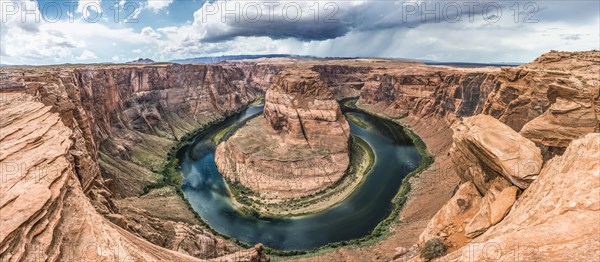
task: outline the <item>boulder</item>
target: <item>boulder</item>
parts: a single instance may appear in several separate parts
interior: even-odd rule
[[[461,184],[453,196],[435,215],[430,221],[425,229],[419,238],[419,243],[424,243],[430,239],[438,237],[444,238],[455,233],[464,231],[464,225],[463,221],[472,217],[479,208],[482,198],[474,184],[470,181]]]
[[[508,212],[516,200],[516,196],[518,189],[503,178],[499,176],[494,180],[483,199],[476,215],[468,223],[465,228],[466,237],[473,238],[483,233],[491,226],[499,222]]]
[[[486,115],[479,115],[467,118],[451,126],[454,132],[453,139],[454,143],[449,151],[457,172],[463,181],[472,181],[481,193],[485,194],[493,181],[498,176],[502,176],[521,189],[527,188],[531,182],[535,180],[543,164],[540,149],[535,144],[493,117]]]

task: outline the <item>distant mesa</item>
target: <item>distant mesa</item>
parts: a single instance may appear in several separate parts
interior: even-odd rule
[[[157,63],[153,60],[148,58],[139,58],[139,59],[128,62],[125,64],[150,64]]]

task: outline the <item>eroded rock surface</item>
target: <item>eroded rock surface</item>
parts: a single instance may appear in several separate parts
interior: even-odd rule
[[[267,198],[289,198],[309,195],[326,188],[340,179],[349,165],[348,144],[350,134],[348,124],[332,94],[316,72],[301,68],[280,72],[267,92],[265,100],[264,116],[251,120],[227,141],[219,145],[216,151],[215,161],[222,174],[231,181],[240,183]]]
[[[454,167],[463,181],[473,181],[480,192],[485,193],[497,176],[501,176],[522,189],[527,188],[531,182],[535,180],[541,169],[543,163],[540,150],[536,145],[496,119],[487,115],[477,115],[456,123],[452,127],[454,132],[453,139],[454,143],[450,153],[454,163]]]
[[[543,55],[531,63],[522,66],[511,68],[503,68],[498,78],[499,84],[487,101],[483,112],[497,118],[536,143],[548,146],[566,147],[571,140],[598,129],[600,75],[598,73],[600,69],[600,51],[580,52],[559,52],[553,51]]]
[[[73,235],[84,234],[84,238],[96,238],[91,246],[97,246],[101,257],[88,259],[95,260],[105,257],[111,260],[122,260],[131,255],[126,252],[114,253],[102,250],[113,243],[122,243],[142,250],[140,256],[134,256],[133,260],[178,260],[195,259],[184,254],[204,258],[213,258],[237,251],[239,247],[214,235],[205,228],[198,225],[190,209],[179,196],[174,197],[169,206],[177,214],[194,219],[180,220],[176,217],[160,216],[165,212],[160,205],[148,205],[145,198],[135,201],[114,201],[120,198],[138,198],[145,187],[161,178],[152,172],[160,166],[166,154],[177,138],[216,118],[234,112],[253,99],[254,93],[247,88],[241,70],[218,66],[196,65],[179,66],[162,64],[149,66],[112,66],[17,68],[5,71],[2,86],[19,86],[15,89],[1,89],[0,100],[18,108],[1,111],[11,114],[1,132],[14,127],[24,131],[44,126],[38,120],[49,123],[57,119],[57,123],[47,129],[46,134],[35,139],[35,148],[47,150],[49,155],[71,143],[63,157],[69,160],[74,180],[67,185],[78,196],[76,201],[67,201],[67,189],[61,189],[68,179],[55,177],[57,172],[52,170],[49,200],[31,201],[44,206],[41,210],[28,205],[21,206],[20,211],[10,208],[2,212],[7,218],[16,212],[23,220],[38,221],[33,232],[25,223],[15,224],[15,231],[6,230],[8,237],[3,240],[2,255],[17,257],[32,244],[28,239],[58,222],[66,225],[62,232]],[[45,233],[37,255],[47,256],[53,261],[59,252],[53,249],[69,249],[70,245],[61,245],[61,235]],[[2,199],[14,202],[30,193],[38,197],[49,195],[44,191],[37,192],[35,187],[20,191],[23,187],[16,185],[9,189],[2,188]],[[60,123],[71,133],[60,146],[54,144],[52,139],[45,136],[61,132]],[[39,116],[20,127],[23,122],[19,117],[29,117],[28,112],[22,110],[36,110]],[[26,151],[14,143],[7,152],[18,149],[26,156],[37,157],[37,153]],[[45,220],[44,216],[59,214],[67,209],[67,203],[72,210],[63,217],[54,217]],[[42,160],[30,162],[36,168],[47,169]],[[163,202],[169,199],[158,196],[150,201]],[[54,113],[45,120],[43,110]],[[16,239],[18,232],[24,232],[25,238]],[[183,253],[169,251],[153,244],[176,250]],[[44,133],[43,127],[31,135]],[[70,256],[82,255],[85,260],[86,254],[66,254]],[[123,234],[126,239],[121,242],[119,234]],[[37,101],[37,105],[29,104],[29,100]],[[88,235],[87,230],[99,236]],[[21,101],[30,94],[31,98]],[[58,157],[53,165],[60,162]],[[86,224],[98,224],[90,227]]]
[[[0,101],[2,133],[0,135],[2,150],[0,161],[3,182],[0,186],[0,222],[2,226],[0,233],[0,259],[4,261],[35,260],[55,261],[64,260],[119,260],[126,258],[136,261],[161,260],[195,261],[195,258],[159,247],[139,238],[111,223],[99,214],[84,194],[81,184],[77,178],[75,164],[71,150],[74,146],[72,131],[63,124],[59,115],[53,112],[51,107],[36,101],[30,95],[2,93]]]
[[[447,256],[442,260],[459,261],[479,261],[490,259],[499,261],[512,260],[516,257],[524,261],[592,261],[597,259],[600,254],[600,168],[600,133],[592,133],[571,143],[564,154],[550,160],[541,172],[538,178],[519,198],[508,215],[499,223],[488,230],[465,247]]]

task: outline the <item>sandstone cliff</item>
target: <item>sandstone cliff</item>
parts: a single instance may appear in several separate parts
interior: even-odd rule
[[[60,197],[65,198],[67,186],[54,182],[51,186],[54,193],[48,201],[40,201],[42,211],[26,205],[17,211],[10,209],[2,211],[9,216],[19,211],[17,217],[28,221],[48,220],[49,227],[54,227],[57,221],[88,217],[88,223],[99,225],[88,229],[83,225],[73,224],[72,228],[64,228],[65,232],[91,231],[96,232],[114,230],[107,227],[117,228],[117,234],[125,234],[124,244],[132,243],[148,254],[137,257],[133,260],[168,260],[193,259],[181,254],[164,250],[146,241],[201,258],[212,258],[231,253],[239,249],[232,243],[220,239],[200,226],[182,198],[174,193],[137,201],[125,201],[117,198],[126,197],[137,198],[145,186],[158,180],[160,176],[151,170],[160,167],[167,152],[178,137],[197,128],[213,119],[236,111],[256,96],[245,83],[243,73],[240,69],[217,66],[163,65],[148,66],[92,66],[84,68],[58,67],[18,68],[8,72],[11,77],[2,86],[8,85],[17,87],[10,90],[3,88],[3,92],[15,92],[34,96],[46,106],[44,110],[50,110],[71,133],[66,139],[72,144],[64,155],[70,162],[69,168],[72,172],[73,180],[68,180],[68,174],[58,181],[69,181],[69,188],[79,186],[81,191],[77,201],[82,201],[62,217],[59,213],[67,209],[67,201],[60,201]],[[3,241],[3,255],[14,256],[16,248],[30,248],[28,239],[38,234],[43,227],[33,233],[23,224],[15,224],[15,231],[2,231],[12,234]],[[61,236],[48,233],[41,242],[45,246],[38,253],[43,256],[54,256],[61,253],[53,249],[61,249]],[[174,215],[162,216],[161,206],[151,205],[147,201],[160,202],[169,201],[169,207]],[[98,250],[112,243],[108,235],[99,235]],[[23,121],[8,118],[4,125],[18,127]],[[23,187],[14,186],[11,190],[38,190],[29,183]],[[3,189],[3,201],[19,199],[25,191],[18,191],[15,199],[4,197],[7,191]],[[33,144],[37,147],[49,139],[40,135]],[[16,100],[8,93],[1,93],[4,101]],[[119,255],[101,251],[100,254],[120,259]],[[61,131],[55,125],[48,129],[50,133]],[[44,212],[57,216],[44,220]],[[38,122],[30,121],[25,127],[35,127]],[[113,243],[119,243],[119,236],[115,235]],[[24,238],[10,238],[18,235],[23,232]],[[58,148],[50,142],[48,149]],[[35,169],[39,163],[34,161],[32,165]],[[20,111],[15,116],[26,114]],[[25,155],[36,155],[25,151]]]
[[[542,167],[542,159],[540,150],[530,141],[496,119],[487,115],[478,115],[461,120],[453,125],[453,145],[449,152],[456,173],[460,177],[462,182],[458,190],[448,202],[432,219],[420,237],[420,243],[423,244],[430,239],[437,238],[443,239],[448,246],[457,247],[464,245],[468,238],[473,238],[484,232],[491,226],[499,223],[508,212],[515,201],[520,189],[525,189],[536,179]]]
[[[73,260],[106,260],[159,261],[163,260],[180,261],[197,261],[195,258],[159,247],[139,238],[110,222],[98,214],[86,196],[77,175],[76,153],[76,137],[71,129],[64,125],[59,115],[52,108],[37,101],[32,96],[18,93],[3,93],[0,101],[2,133],[0,137],[2,144],[2,153],[0,157],[0,165],[3,169],[2,176],[0,207],[0,222],[2,226],[0,237],[0,260],[5,261],[36,260],[52,261]]]
[[[360,95],[360,91],[363,87],[369,73],[373,70],[370,66],[361,65],[326,64],[325,64],[313,65],[312,70],[319,73],[322,79],[331,91],[336,99],[348,97],[355,97]]]
[[[279,73],[266,93],[265,102],[264,117],[273,129],[285,134],[286,141],[293,143],[307,143],[310,148],[340,148],[346,151],[349,135],[349,127],[337,102],[333,99],[333,95],[317,73],[308,70],[298,69],[291,69]]]
[[[563,155],[550,160],[542,170],[537,181],[530,186],[519,198],[502,222],[493,227],[464,247],[448,255],[443,260],[455,261],[510,260],[517,258],[523,261],[595,261],[600,254],[600,225],[599,221],[600,207],[600,149],[600,134],[594,133],[572,142]]]
[[[597,75],[590,72],[600,70],[600,64],[597,58],[600,52],[566,53],[552,52],[544,55],[532,63],[515,68],[504,68],[482,111],[498,118],[482,115],[464,119],[453,125],[453,145],[449,153],[462,184],[445,206],[435,215],[421,235],[419,244],[422,248],[430,239],[440,239],[452,253],[440,260],[461,261],[502,260],[506,259],[559,261],[572,259],[579,260],[588,260],[600,254],[598,219],[598,195],[589,195],[595,190],[599,169],[596,161],[586,160],[598,158],[598,132],[598,124],[595,111],[598,99],[595,93],[598,87]],[[569,247],[577,250],[574,254],[568,252]],[[588,81],[594,84],[588,86],[581,83]],[[586,138],[574,142],[570,142],[582,136]],[[582,219],[573,223],[573,216]]]
[[[172,186],[144,192],[144,187],[160,180],[157,170],[171,146],[186,133],[240,108],[276,82],[278,91],[268,94],[265,118],[255,118],[252,126],[264,132],[239,130],[231,139],[250,141],[247,145],[223,143],[218,149],[231,152],[221,165],[261,166],[283,182],[264,183],[272,177],[249,176],[245,183],[279,195],[298,196],[332,183],[347,164],[347,154],[341,154],[348,131],[332,99],[360,94],[359,106],[377,113],[400,118],[422,138],[437,161],[432,167],[410,180],[411,194],[390,237],[374,246],[339,249],[324,256],[336,260],[357,257],[382,260],[414,255],[414,249],[401,248],[394,257],[394,248],[441,237],[450,248],[446,260],[508,260],[517,256],[523,260],[592,260],[600,254],[598,219],[598,135],[589,132],[598,132],[600,51],[574,53],[551,52],[526,65],[499,70],[490,68],[464,69],[424,65],[420,63],[362,59],[333,61],[304,61],[300,71],[294,61],[246,61],[234,64],[208,65],[90,66],[31,67],[2,69],[0,85],[0,130],[2,179],[0,205],[2,232],[0,240],[0,260],[101,260],[160,260],[183,261],[205,258],[229,261],[264,259],[261,246],[235,253],[240,247],[213,235],[200,225]],[[265,157],[287,155],[278,150],[286,143],[295,145],[293,165]],[[295,184],[280,175],[282,166],[291,166],[289,174],[309,177],[305,183]],[[312,160],[302,156],[330,140],[337,146],[311,152]],[[255,141],[249,134],[263,133],[271,144]],[[515,169],[515,162],[535,164]],[[308,84],[286,83],[287,79]],[[482,113],[490,116],[468,117]]]
[[[420,118],[432,116],[446,119],[450,124],[457,118],[474,115],[482,112],[487,98],[496,85],[496,69],[492,68],[464,69],[425,66],[419,63],[415,64],[403,65],[399,68],[385,68],[385,70],[376,70],[370,76],[361,92],[358,104],[373,111],[379,112],[391,117],[413,117]]]
[[[309,195],[324,189],[340,179],[349,165],[348,147],[349,135],[349,127],[338,105],[329,89],[321,80],[319,74],[304,68],[282,70],[274,79],[272,85],[268,90],[265,99],[264,117],[251,120],[227,141],[218,146],[215,158],[218,168],[225,177],[234,182],[238,182],[256,192],[264,198],[292,198]]]
[[[600,68],[600,51],[570,53],[554,51],[543,55],[531,63],[515,68],[504,68],[498,78],[499,82],[497,87],[487,101],[484,112],[499,119],[535,142],[545,146],[566,147],[570,141],[590,132],[598,131],[598,114],[600,79],[598,72]]]

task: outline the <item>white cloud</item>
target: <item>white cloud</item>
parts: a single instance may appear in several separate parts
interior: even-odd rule
[[[119,62],[121,60],[119,56],[117,55],[116,55],[112,57],[112,61]]]
[[[80,56],[76,57],[76,60],[85,61],[97,59],[97,57],[93,52],[86,49],[86,50],[83,51]]]
[[[83,15],[84,18],[95,19],[97,15],[103,13],[103,10],[101,6],[101,0],[79,0],[78,5],[76,11],[77,12]]]
[[[132,53],[136,53],[137,54],[142,53],[142,50],[140,49],[139,49],[132,50]]]
[[[110,61],[115,54],[115,45],[125,50],[139,49],[142,45],[144,50],[157,50],[158,44],[157,40],[150,37],[140,37],[140,33],[130,28],[111,28],[101,23],[89,23],[81,19],[75,19],[72,23],[67,20],[53,23],[47,22],[42,18],[38,23],[31,19],[32,25],[24,25],[19,15],[7,16],[8,20],[2,23],[0,33],[1,47],[1,57],[2,63],[13,64],[53,64],[84,61],[85,62],[95,62]],[[13,0],[12,2],[18,5],[24,4],[36,6],[36,2],[27,0]],[[86,58],[87,60],[80,60],[76,58]],[[89,53],[84,54],[86,49]],[[93,56],[88,54],[93,52]]]
[[[147,7],[155,12],[157,12],[164,8],[168,7],[172,2],[173,4],[173,0],[148,0],[147,5]]]
[[[148,37],[157,39],[161,38],[161,34],[160,34],[150,27],[146,27],[141,30],[141,35],[145,37]]]

